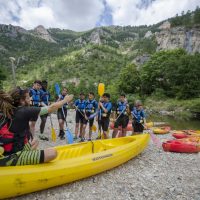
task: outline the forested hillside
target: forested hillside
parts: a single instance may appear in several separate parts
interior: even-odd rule
[[[34,79],[48,79],[52,92],[54,83],[58,82],[68,87],[77,95],[82,89],[86,91],[95,90],[99,80],[106,84],[107,91],[112,93],[112,99],[116,99],[119,92],[124,92],[131,95],[134,94],[142,96],[144,98],[148,96],[153,95],[164,97],[183,99],[198,98],[200,95],[200,85],[199,83],[200,71],[200,9],[198,8],[193,12],[188,12],[151,26],[127,27],[114,26],[106,27],[100,27],[84,32],[76,32],[69,30],[64,30],[53,28],[47,30],[40,26],[35,29],[30,31],[10,25],[0,25],[0,86],[8,89],[12,87],[11,64],[9,57],[15,57],[17,84],[24,86],[31,86]],[[170,24],[163,28],[163,23],[166,24],[166,21]]]

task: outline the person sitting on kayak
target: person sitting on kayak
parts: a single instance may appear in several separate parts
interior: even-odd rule
[[[50,161],[56,158],[57,152],[54,148],[50,148],[42,150],[37,150],[38,142],[33,136],[30,131],[29,123],[30,119],[47,114],[53,112],[67,103],[73,99],[73,95],[66,96],[63,100],[52,104],[52,105],[44,107],[33,107],[29,106],[31,100],[29,94],[29,90],[26,89],[24,90],[19,87],[8,93],[0,91],[0,111],[1,115],[0,128],[0,145],[4,152],[0,157],[0,166],[30,165],[34,164],[45,163]]]
[[[86,100],[85,102],[85,97],[84,93],[81,92],[80,94],[80,98],[75,101],[74,106],[76,110],[76,114],[75,119],[76,123],[75,130],[75,138],[73,139],[77,139],[78,137],[79,127],[79,123],[80,125],[80,129],[79,138],[80,136],[82,143],[85,139],[84,136],[85,134],[83,128],[83,126],[85,118],[85,106]]]
[[[68,103],[64,104],[62,108],[59,108],[57,112],[57,116],[59,124],[60,132],[59,131],[59,136],[61,140],[65,139],[64,124],[66,120],[67,116],[67,112],[68,104],[66,104]],[[60,94],[57,101],[60,101],[64,99],[68,92],[67,88],[63,88],[62,93],[61,91],[61,96]]]
[[[107,139],[107,133],[109,125],[110,120],[110,116],[112,107],[112,103],[110,101],[110,94],[108,93],[104,93],[102,96],[102,101],[99,102],[99,106],[98,107],[100,111],[97,119],[98,121],[99,126],[100,124],[100,129],[104,130],[103,131],[104,138]]]
[[[121,94],[118,103],[117,101],[116,111],[116,115],[117,117],[114,124],[114,128],[112,136],[112,138],[115,138],[117,135],[119,126],[123,127],[122,128],[121,135],[118,136],[122,137],[126,136],[126,130],[129,120],[129,115],[130,111],[129,109],[129,105],[126,99],[125,94]]]
[[[144,128],[146,125],[145,113],[143,109],[143,107],[141,101],[137,100],[134,107],[133,108],[131,113],[133,118],[132,126],[133,128],[133,133],[132,131],[133,135],[135,133],[139,134],[137,133],[142,133],[144,129]]]
[[[97,101],[93,98],[95,97],[93,92],[90,92],[88,96],[88,100],[86,101],[85,108],[85,117],[83,129],[83,133],[85,133],[85,129],[87,125],[88,120],[89,122],[89,137],[88,141],[91,141],[92,129],[93,124],[94,122],[94,118],[90,119],[88,118],[97,111],[98,105]],[[83,136],[84,138],[84,135]]]

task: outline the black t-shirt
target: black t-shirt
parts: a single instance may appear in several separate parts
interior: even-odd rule
[[[16,134],[21,137],[23,137],[26,131],[29,131],[29,121],[33,118],[37,117],[39,115],[41,108],[37,107],[33,107],[23,106],[25,107],[20,107],[15,110],[12,119],[11,125],[9,129],[9,130],[15,134]]]

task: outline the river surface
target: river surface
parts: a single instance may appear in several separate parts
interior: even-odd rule
[[[189,120],[183,119],[178,119],[170,116],[156,115],[150,115],[147,119],[147,121],[160,122],[165,122],[169,125],[170,125],[172,129],[177,130],[185,129],[200,130],[200,120],[196,119],[187,119]]]

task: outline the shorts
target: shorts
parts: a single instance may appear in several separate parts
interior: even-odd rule
[[[0,166],[13,166],[30,165],[34,165],[44,163],[44,150],[31,150],[31,146],[29,143],[25,145],[22,151],[17,152],[7,156],[0,157]]]
[[[134,132],[141,133],[143,132],[144,128],[142,124],[137,122],[138,121],[133,121],[132,125],[133,129]]]
[[[98,123],[100,127],[100,129],[101,127],[103,131],[108,131],[109,124],[110,120],[108,117],[102,117],[101,120],[98,121]]]
[[[79,112],[77,109],[75,119],[76,123],[78,123],[85,124],[86,122],[85,123],[86,120],[84,116],[84,113],[83,112]]]
[[[119,128],[117,127],[122,126],[122,127],[124,130],[127,126],[129,121],[129,117],[126,115],[122,115],[124,116],[121,116],[115,121],[114,128]]]
[[[67,109],[65,108],[62,109],[62,108],[59,108],[57,112],[57,117],[59,121],[59,119],[66,120],[66,117],[67,117]],[[63,112],[64,112],[64,115],[63,115]],[[64,116],[65,115],[65,116]]]
[[[94,118],[87,120],[84,118],[84,120],[83,124],[87,124],[89,120],[89,127],[92,127],[94,123]],[[91,114],[92,113],[86,113],[86,116],[89,118]]]

